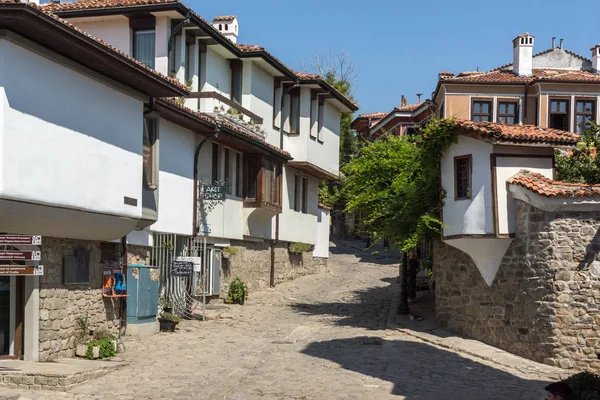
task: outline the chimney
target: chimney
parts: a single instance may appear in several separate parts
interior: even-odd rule
[[[234,43],[237,43],[237,40],[239,32],[239,26],[238,21],[236,16],[218,16],[213,19],[212,26],[217,30],[224,36],[230,40]]]
[[[528,33],[517,36],[513,41],[513,73],[519,76],[532,76],[532,63],[533,53],[534,37]]]
[[[417,93],[418,101],[418,103],[421,103],[421,99],[422,93]]]
[[[552,37],[552,49],[556,48],[556,37]]]
[[[600,44],[597,44],[597,45],[591,48],[592,54],[592,71],[597,74],[599,74],[600,72]]]
[[[405,107],[407,105],[407,101],[404,95],[402,95],[401,98],[401,107]]]
[[[561,50],[563,47],[564,38],[563,40],[561,37],[559,44],[560,42],[559,47]]]

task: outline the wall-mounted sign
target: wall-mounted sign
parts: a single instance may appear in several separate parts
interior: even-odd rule
[[[42,245],[42,236],[22,235],[0,235],[0,245]]]
[[[220,201],[225,201],[225,185],[203,185],[203,200]]]
[[[13,261],[17,260],[36,261],[41,261],[41,251],[30,251],[8,250],[0,250],[0,261]]]
[[[194,267],[194,263],[186,261],[173,261],[171,275],[173,276],[186,277],[190,277],[193,275]]]
[[[37,276],[42,276],[44,273],[44,269],[43,265],[34,266],[32,265],[0,265],[0,276],[28,276],[32,275]]]

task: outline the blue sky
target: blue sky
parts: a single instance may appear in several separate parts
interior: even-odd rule
[[[590,58],[590,47],[600,42],[600,25],[597,18],[600,13],[600,2],[596,0],[561,1],[555,0],[502,1],[462,0],[457,1],[355,0],[304,0],[300,1],[248,0],[210,1],[182,0],[209,21],[216,15],[237,15],[240,23],[240,43],[260,45],[264,47],[293,69],[300,69],[303,60],[310,60],[313,53],[346,52],[357,65],[358,77],[355,83],[354,97],[360,106],[360,113],[389,110],[400,104],[401,94],[407,95],[409,103],[416,102],[416,93],[424,93],[428,99],[436,85],[438,71],[449,70],[456,73],[467,70],[488,70],[512,61],[512,39],[517,35],[527,31],[536,37],[534,53],[550,48],[552,36],[565,39],[564,48]]]

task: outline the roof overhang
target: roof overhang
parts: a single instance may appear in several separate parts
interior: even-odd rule
[[[138,92],[153,97],[166,97],[185,96],[189,92],[185,88],[159,75],[152,70],[138,64],[133,60],[110,48],[84,33],[47,14],[36,7],[23,3],[0,3],[0,30],[11,31],[37,44],[71,60]]]
[[[336,100],[340,106],[340,110],[343,112],[354,112],[358,110],[358,106],[351,101],[332,86],[322,79],[304,79],[299,81],[303,85],[317,85],[322,88],[326,90],[331,94],[332,98]]]
[[[289,154],[271,146],[265,142],[237,131],[228,126],[223,124],[209,116],[201,116],[189,110],[189,111],[170,102],[163,99],[158,99],[155,104],[155,110],[159,113],[161,117],[169,121],[199,134],[206,135],[210,135],[214,133],[217,126],[219,127],[219,134],[213,141],[233,147],[245,153],[253,154],[257,153],[266,154],[281,161],[291,160],[293,158]]]
[[[325,170],[309,162],[305,161],[291,161],[286,164],[300,171],[316,177],[323,180],[337,180],[339,177],[335,174]]]
[[[514,198],[525,202],[541,210],[550,212],[559,211],[570,211],[593,212],[597,212],[600,205],[600,197],[548,197],[539,195],[524,187],[514,184],[509,183],[508,186],[509,190]]]

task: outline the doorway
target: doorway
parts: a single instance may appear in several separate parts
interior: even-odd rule
[[[0,358],[13,358],[20,359],[23,353],[23,314],[24,310],[23,303],[23,290],[24,278],[17,276],[0,276]]]

